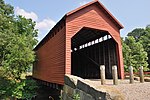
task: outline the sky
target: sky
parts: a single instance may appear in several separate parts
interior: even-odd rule
[[[35,28],[39,30],[38,38],[39,42],[50,30],[66,13],[91,1],[93,0],[4,0],[6,3],[11,5],[14,6],[15,14],[17,15],[21,15],[27,18],[31,18],[32,20],[36,22],[36,24]],[[150,24],[150,0],[99,0],[111,13],[124,27],[125,28],[121,30],[121,36],[124,37],[135,28],[142,28],[146,27],[146,25]]]

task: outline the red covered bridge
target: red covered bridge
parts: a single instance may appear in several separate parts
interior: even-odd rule
[[[123,27],[117,20],[98,0],[95,0],[74,10],[66,14],[50,31],[39,44],[35,47],[35,51],[37,56],[37,60],[34,66],[33,71],[33,76],[34,78],[42,81],[47,83],[63,85],[64,83],[64,75],[67,74],[71,74],[84,78],[100,78],[100,74],[99,67],[101,65],[105,65],[106,67],[106,78],[112,78],[112,66],[117,64],[118,68],[118,76],[123,79],[124,77],[124,72],[122,52],[122,48],[120,36],[120,31]]]

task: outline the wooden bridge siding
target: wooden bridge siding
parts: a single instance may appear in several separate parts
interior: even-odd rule
[[[90,5],[90,6],[71,15],[66,18],[66,55],[65,53],[66,57],[65,64],[66,68],[65,73],[70,74],[71,74],[71,59],[70,61],[71,55],[71,51],[70,53],[71,47],[71,38],[80,30],[84,27],[89,27],[97,29],[104,30],[108,31],[115,41],[116,41],[117,45],[117,54],[119,55],[118,58],[118,63],[120,72],[119,75],[122,78],[124,78],[123,73],[124,73],[123,62],[122,51],[121,46],[121,42],[119,28],[113,23],[111,19],[107,17],[101,9],[99,9],[99,7],[95,5]]]
[[[37,55],[38,59],[39,58],[35,68],[34,67],[33,77],[38,79],[52,83],[62,84],[62,86],[64,82],[65,66],[65,27],[63,27],[59,32],[54,35],[54,37],[50,38],[45,44],[38,49],[38,51],[36,51]]]

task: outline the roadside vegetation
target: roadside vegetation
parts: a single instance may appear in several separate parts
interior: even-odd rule
[[[127,38],[126,36],[125,39],[122,39],[123,51],[124,63],[125,71],[128,71],[128,67],[131,66],[133,66],[134,70],[134,72],[137,72],[140,66],[143,66],[144,67],[144,71],[146,71],[150,70],[150,25],[148,25],[144,28],[137,28],[127,34]]]
[[[17,99],[27,99],[29,100],[36,95],[36,92],[37,86],[35,81],[30,79],[26,79],[26,74],[25,74],[31,67],[35,59],[35,55],[33,51],[34,46],[37,44],[37,39],[36,41],[37,34],[37,30],[33,27],[35,27],[35,21],[34,23],[31,19],[27,19],[21,16],[17,16],[14,14],[14,10],[12,6],[8,4],[4,4],[6,3],[2,0],[0,0],[0,100],[4,99],[12,99],[10,100]],[[22,78],[22,76],[24,73],[24,78]]]

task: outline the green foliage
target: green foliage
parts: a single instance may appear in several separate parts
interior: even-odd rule
[[[3,74],[3,70],[0,66],[0,76],[4,75]]]
[[[12,92],[11,93],[12,90],[12,86],[13,88],[12,83],[14,83],[10,80],[2,77],[0,77],[0,100],[5,99],[11,96]]]
[[[13,97],[19,99],[24,99],[31,100],[32,98],[32,97],[36,96],[36,92],[37,88],[38,88],[36,83],[35,81],[30,79],[30,80],[27,79],[21,80],[17,82],[13,81],[9,79],[4,78],[0,78],[0,99],[5,99],[9,97]]]
[[[135,29],[131,32],[128,33],[127,36],[133,36],[134,37],[136,41],[138,41],[140,37],[146,34],[146,31],[142,28],[137,28]]]
[[[125,41],[122,39],[122,43],[123,49],[122,47],[123,51],[122,49],[123,53],[124,66],[126,73],[128,70],[128,68],[131,64],[132,63],[131,60],[132,59],[131,50],[127,44],[123,42]]]
[[[80,100],[80,95],[78,93],[74,93],[72,98],[74,99],[72,100]],[[59,96],[60,100],[63,100],[62,96],[63,95]]]
[[[31,67],[35,59],[35,56],[33,50],[34,47],[37,43],[36,36],[37,38],[37,30],[34,28],[35,24],[31,19],[27,19],[21,16],[15,16],[13,7],[11,5],[5,4],[3,0],[0,0],[0,67],[2,71],[0,71],[1,76],[0,80],[0,97],[7,98],[12,97],[20,99],[30,99],[33,95],[34,97],[36,92],[33,90],[37,87],[34,81],[30,80],[22,80],[21,77],[22,74],[27,72]]]
[[[149,69],[150,67],[150,25],[147,25],[146,28],[137,28],[132,31],[133,32],[128,33],[128,36],[133,36],[134,37],[136,41],[138,41],[142,44],[145,51],[146,51],[148,55],[148,59]]]
[[[80,95],[76,93],[76,94],[73,95],[73,100],[80,100]]]
[[[12,96],[17,98],[20,99],[24,99],[31,100],[33,96],[34,98],[36,95],[36,91],[38,87],[37,86],[36,82],[34,80],[30,80],[24,79],[26,80],[20,80],[22,81],[15,84],[15,87],[12,92]]]
[[[125,40],[124,42],[123,40],[123,53],[124,59],[125,71],[127,71],[129,66],[133,66],[135,72],[137,72],[140,66],[143,66],[144,67],[144,71],[147,71],[148,70],[147,65],[148,67],[147,58],[148,60],[147,53],[146,51],[145,53],[143,46],[140,42],[136,42],[135,38],[131,36],[128,36]]]
[[[148,53],[148,62],[149,64],[150,65],[150,25],[148,26],[147,26],[145,30],[147,33],[148,34],[146,34],[139,39],[140,43],[142,43],[145,51]],[[149,65],[149,68],[150,68],[150,66]]]
[[[3,63],[2,61],[2,65],[5,70],[4,69],[5,73],[5,77],[10,77],[14,79],[20,79],[21,74],[27,71],[27,70],[31,65],[34,60],[34,53],[28,46],[25,41],[28,41],[27,37],[19,35],[15,35],[12,40],[10,40],[11,42],[6,46],[5,51],[8,53],[5,53]]]
[[[60,95],[59,98],[59,100],[63,100],[62,97],[62,95]]]

